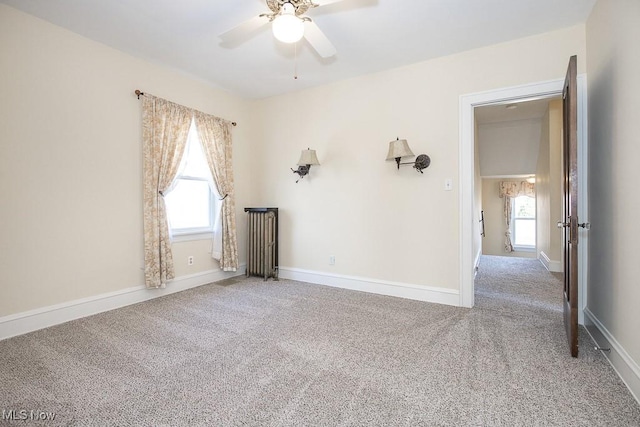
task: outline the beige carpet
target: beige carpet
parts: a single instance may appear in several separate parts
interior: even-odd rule
[[[47,422],[0,421],[1,425],[142,426],[583,426],[640,426],[640,408],[603,357],[593,350],[588,337],[583,333],[579,359],[568,356],[560,308],[560,282],[536,261],[484,256],[477,282],[477,308],[469,310],[282,280],[277,282],[243,278],[205,286],[0,342],[0,410],[55,412],[56,420]]]

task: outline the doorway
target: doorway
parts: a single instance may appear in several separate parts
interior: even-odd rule
[[[562,271],[562,231],[556,228],[555,221],[562,216],[562,101],[558,96],[531,100],[518,100],[474,108],[474,112],[477,131],[475,137],[477,164],[481,181],[479,202],[484,222],[484,234],[481,240],[481,253],[485,255],[541,259],[548,270],[558,272]]]
[[[475,268],[482,253],[480,215],[478,197],[480,193],[481,179],[479,172],[479,158],[474,141],[477,130],[474,111],[478,107],[502,105],[529,100],[539,100],[561,96],[565,79],[561,79],[545,82],[535,83],[460,96],[460,168],[459,172],[460,186],[460,237],[461,241],[460,264],[460,305],[466,307],[474,307],[474,282]],[[587,123],[586,110],[586,78],[582,74],[578,78],[578,146],[580,174],[578,178],[581,191],[579,196],[581,215],[586,217],[587,207],[587,163],[586,158],[587,136],[586,127]],[[578,276],[580,290],[579,313],[579,322],[583,324],[583,309],[586,298],[586,256],[589,237],[585,236],[579,249],[580,269]]]

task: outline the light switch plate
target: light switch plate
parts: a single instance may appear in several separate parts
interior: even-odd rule
[[[444,187],[445,191],[451,191],[453,188],[452,179],[446,179],[445,182]]]

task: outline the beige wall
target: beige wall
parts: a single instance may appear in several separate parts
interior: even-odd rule
[[[584,72],[584,26],[577,27],[488,47],[256,102],[256,115],[262,117],[260,145],[255,152],[262,159],[256,172],[263,179],[255,184],[260,204],[279,206],[283,212],[281,235],[281,266],[459,290],[459,99],[460,95],[521,84],[563,78],[570,55],[578,54],[580,72]],[[432,163],[422,176],[407,166],[397,171],[393,164],[384,161],[389,141],[396,137],[407,138],[415,153],[431,155]],[[301,149],[308,147],[316,149],[322,165],[311,170],[311,176],[296,184],[289,168],[294,166]],[[454,191],[443,191],[446,178],[453,179]],[[328,266],[329,255],[336,255],[336,266]]]
[[[234,131],[235,176],[239,211],[251,194],[250,180],[248,130],[251,126],[246,103],[238,98],[182,75],[137,59],[0,4],[0,178],[3,183],[0,222],[0,316],[143,285],[141,153],[141,106],[132,91],[139,89],[212,114],[238,121],[239,125]],[[176,253],[176,274],[180,276],[219,268],[208,256],[209,242],[179,243]],[[191,268],[186,265],[187,255],[193,255],[196,262]],[[244,231],[241,227],[239,238],[243,249]]]
[[[632,358],[636,365],[640,365],[640,317],[637,313],[640,300],[640,264],[637,260],[639,232],[635,225],[640,207],[640,199],[635,198],[640,150],[637,113],[640,109],[640,80],[640,57],[637,52],[640,38],[640,2],[633,0],[599,0],[587,23],[589,119],[589,218],[592,228],[589,232],[588,308]]]
[[[562,231],[555,226],[562,217],[562,166],[561,162],[562,152],[562,103],[559,99],[549,101],[549,108],[545,116],[542,120],[542,132],[536,172],[537,220],[537,248],[538,254],[543,253],[553,262],[562,263],[561,249],[562,241]]]
[[[485,236],[482,242],[482,254],[489,255],[534,258],[536,257],[536,251],[516,251],[508,253],[504,251],[504,234],[506,230],[504,218],[504,199],[499,197],[499,183],[505,179],[497,178],[482,178],[482,203],[484,211],[485,223]]]
[[[549,132],[549,109],[542,119],[542,124],[540,142],[536,170],[536,216],[537,220],[536,225],[536,248],[539,258],[541,253],[548,254],[550,247],[550,194],[549,190],[550,184],[550,155]]]
[[[563,243],[562,238],[563,234],[561,230],[557,228],[557,222],[562,219],[563,207],[563,187],[562,154],[563,123],[562,112],[562,101],[558,99],[550,101],[549,110],[549,129],[550,161],[549,189],[550,193],[550,246],[548,256],[553,261],[562,261]]]

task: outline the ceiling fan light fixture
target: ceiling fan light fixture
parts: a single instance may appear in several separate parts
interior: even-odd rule
[[[285,43],[294,43],[300,40],[304,34],[304,21],[295,15],[295,9],[291,3],[285,3],[282,7],[282,12],[272,21],[272,30],[275,37],[278,40]]]

